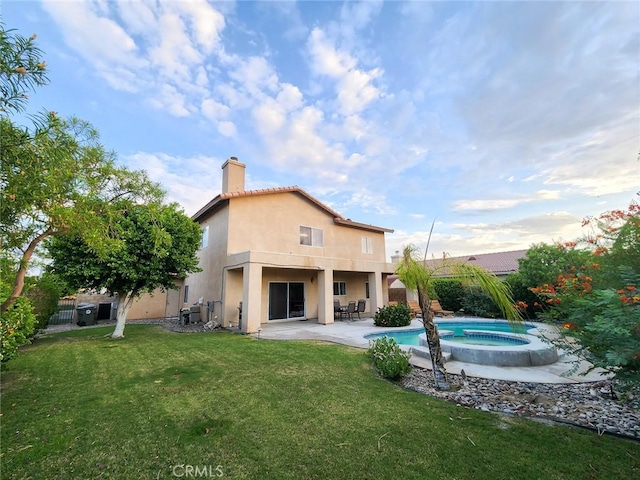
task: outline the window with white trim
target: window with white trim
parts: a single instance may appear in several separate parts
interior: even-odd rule
[[[363,253],[368,254],[372,254],[373,252],[372,240],[371,237],[361,237],[362,254]]]
[[[333,284],[334,296],[346,296],[346,282],[334,282]]]
[[[323,247],[323,231],[320,229],[309,227],[304,226],[300,226],[300,245],[304,245],[318,247]]]
[[[186,285],[184,287],[184,303],[188,303],[189,293],[189,287],[190,286]]]

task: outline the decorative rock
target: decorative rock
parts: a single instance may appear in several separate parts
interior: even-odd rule
[[[457,391],[449,392],[440,391],[435,388],[431,371],[415,368],[400,383],[405,387],[438,398],[450,401],[468,408],[478,409],[485,412],[497,412],[560,421],[594,429],[598,434],[607,433],[623,435],[640,440],[640,410],[611,397],[613,390],[610,380],[591,383],[563,384],[542,384],[527,382],[513,382],[471,377],[467,376],[464,382],[455,375],[448,375],[449,383],[460,387]],[[626,398],[635,398],[628,394]]]

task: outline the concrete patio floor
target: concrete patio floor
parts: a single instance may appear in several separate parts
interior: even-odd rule
[[[569,374],[574,365],[575,357],[570,357],[559,350],[559,360],[554,364],[532,367],[501,367],[466,363],[453,360],[445,363],[445,367],[448,373],[459,374],[463,368],[467,376],[512,381],[543,383],[580,383],[601,381],[607,378],[602,370],[595,370],[586,375],[580,375],[590,367],[587,362],[581,362],[577,371]],[[323,325],[312,320],[302,321],[292,321],[263,324],[259,332],[251,335],[256,338],[274,340],[317,340],[366,349],[369,345],[369,341],[363,337],[371,333],[382,333],[391,329],[374,326],[372,318],[363,318],[362,320],[348,321],[337,321],[333,324]],[[431,369],[431,362],[427,359],[412,354],[411,363],[418,367]],[[422,328],[421,320],[414,319],[409,327],[393,328],[394,331]]]

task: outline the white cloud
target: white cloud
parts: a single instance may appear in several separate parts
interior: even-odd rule
[[[157,41],[157,45],[149,50],[148,55],[154,67],[158,69],[161,75],[165,77],[177,77],[183,79],[189,79],[191,68],[201,62],[203,57],[190,40],[185,23],[179,15],[174,13],[166,13],[158,19],[158,30],[156,33],[160,37]]]
[[[342,77],[338,84],[338,100],[341,107],[341,113],[346,116],[355,114],[361,111],[374,100],[380,98],[381,94],[380,90],[372,85],[373,80],[381,75],[381,70],[376,68],[368,72],[357,70],[351,70]]]
[[[138,152],[122,158],[131,169],[142,169],[146,171],[152,181],[161,183],[166,190],[168,200],[177,202],[184,207],[186,214],[192,215],[207,202],[219,193],[222,180],[220,166],[223,162],[218,158],[199,156],[187,158],[174,156],[161,153]],[[198,194],[194,195],[195,190]]]
[[[82,56],[86,64],[94,68],[96,73],[116,89],[132,93],[144,94],[149,104],[177,116],[187,116],[201,101],[198,95],[203,95],[208,82],[206,71],[202,67],[204,60],[215,61],[214,54],[220,42],[220,32],[226,27],[223,15],[204,0],[192,0],[187,2],[166,2],[160,4],[148,1],[122,2],[43,2],[44,8],[59,25],[68,45]]]
[[[118,15],[122,18],[127,30],[134,34],[145,35],[150,33],[150,27],[155,24],[155,15],[148,2],[142,1],[137,1],[135,2],[126,2],[128,3],[118,2],[116,6],[118,10]],[[108,12],[108,7],[101,10],[104,15]]]
[[[581,235],[581,219],[566,212],[555,212],[550,214],[539,215],[496,223],[474,223],[470,224],[460,223],[451,224],[445,223],[439,223],[434,230],[429,245],[429,253],[438,257],[444,252],[452,256],[485,253],[523,249],[527,249],[534,244],[573,240]],[[402,250],[404,246],[412,244],[424,250],[429,239],[429,231],[414,231],[398,230],[387,238],[388,251]]]
[[[234,123],[229,121],[223,121],[218,123],[218,130],[223,136],[228,137],[235,137],[237,134],[237,129]]]
[[[186,100],[185,95],[180,92],[175,86],[168,84],[164,84],[160,88],[155,97],[149,99],[149,103],[155,107],[166,111],[173,115],[180,117],[188,116],[190,112],[185,105]]]
[[[328,41],[324,32],[319,28],[314,28],[309,37],[308,43],[311,56],[311,64],[312,70],[321,75],[325,75],[335,78],[339,78],[345,75],[350,70],[356,66],[356,61],[346,52],[340,52]]]
[[[338,210],[344,213],[356,208],[365,212],[375,212],[376,214],[387,215],[391,215],[395,213],[395,209],[389,205],[384,195],[373,193],[361,187],[358,191],[351,193],[347,201],[337,206]]]
[[[574,191],[589,196],[598,196],[623,192],[636,192],[640,183],[640,162],[637,155],[637,132],[638,118],[631,115],[627,122],[606,130],[600,130],[583,141],[578,141],[557,153],[554,158],[554,162],[542,171],[545,184],[565,186]]]
[[[211,98],[203,99],[201,106],[201,110],[204,116],[215,122],[221,119],[228,118],[230,113],[230,109],[228,106],[218,102]]]
[[[277,91],[278,87],[278,77],[273,68],[264,57],[251,57],[246,60],[242,60],[237,63],[234,69],[229,72],[229,77],[237,82],[245,90],[252,96],[258,99],[263,98],[265,90],[273,92]]]
[[[483,211],[498,210],[512,208],[525,203],[535,202],[539,200],[556,200],[561,198],[561,193],[558,191],[544,190],[540,190],[533,195],[527,196],[514,196],[510,198],[477,199],[471,200],[459,200],[453,203],[452,208],[458,211],[472,210]]]
[[[339,112],[345,116],[356,114],[368,106],[372,101],[381,97],[382,93],[373,83],[375,79],[382,75],[382,69],[376,68],[366,71],[356,68],[358,61],[347,52],[338,50],[333,41],[329,39],[321,29],[315,28],[311,33],[308,43],[312,71],[336,80],[336,89]]]
[[[304,103],[303,96],[299,89],[295,86],[287,83],[284,83],[281,90],[277,95],[276,100],[279,105],[287,111],[292,111],[297,109],[301,107]]]
[[[341,24],[344,35],[345,28],[349,31],[356,30],[361,30],[370,24],[373,18],[379,14],[383,5],[383,0],[368,0],[364,1],[344,2],[340,14]]]
[[[223,15],[205,0],[195,1],[191,0],[186,2],[179,2],[178,7],[189,13],[188,18],[195,31],[195,38],[198,44],[203,47],[204,51],[210,53],[214,51],[220,41],[220,33],[225,27],[225,20]]]
[[[148,62],[139,56],[139,50],[134,40],[121,26],[111,19],[100,16],[91,8],[91,4],[76,2],[45,2],[43,6],[60,26],[68,44],[101,72],[109,71],[109,66],[135,65],[142,69],[148,67]],[[129,89],[134,88],[129,85]]]
[[[262,135],[263,139],[267,139],[271,136],[279,134],[285,124],[286,118],[286,111],[278,104],[272,100],[268,100],[268,101],[254,108],[252,114],[257,131]]]

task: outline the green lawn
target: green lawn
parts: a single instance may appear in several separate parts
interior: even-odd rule
[[[640,444],[632,441],[603,436],[580,429],[474,411],[402,389],[376,376],[362,350],[321,343],[265,341],[227,333],[173,334],[157,326],[129,325],[124,340],[116,341],[104,336],[111,328],[79,330],[42,338],[2,367],[2,479],[77,479],[102,478],[135,479],[207,478],[220,474],[225,478],[280,479],[625,479],[640,478]]]

